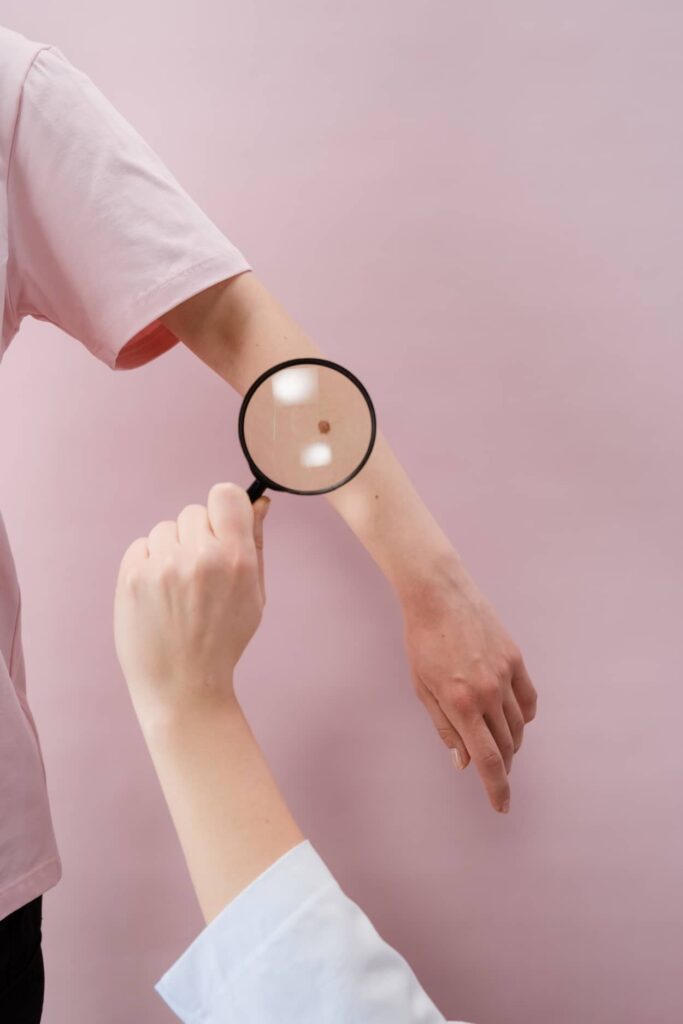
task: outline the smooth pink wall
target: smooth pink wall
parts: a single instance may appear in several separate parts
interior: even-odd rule
[[[260,277],[327,352],[359,373],[374,395],[383,426],[422,492],[518,639],[540,691],[540,714],[513,769],[512,814],[504,819],[489,812],[472,769],[458,777],[410,688],[399,613],[387,584],[325,501],[276,497],[268,524],[269,603],[266,620],[241,669],[242,701],[303,828],[386,938],[399,947],[446,1015],[490,1024],[672,1024],[683,1011],[676,971],[681,951],[681,547],[683,435],[681,301],[683,11],[671,2],[417,2],[178,3],[3,0],[3,22],[60,48],[94,78],[255,266]],[[172,1020],[151,986],[201,927],[181,857],[115,662],[110,625],[113,580],[127,542],[225,479],[250,482],[235,437],[239,399],[180,347],[147,369],[115,376],[55,329],[27,321],[0,372],[0,496],[23,584],[30,692],[42,737],[65,875],[46,900],[47,1024]]]

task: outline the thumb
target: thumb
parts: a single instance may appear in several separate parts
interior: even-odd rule
[[[263,599],[265,603],[265,589],[264,570],[263,549],[264,545],[263,538],[263,529],[264,521],[270,506],[270,499],[267,497],[261,497],[255,503],[253,507],[254,512],[253,533],[258,562],[258,568],[259,582]]]
[[[226,546],[231,549],[242,550],[245,545],[250,546],[252,539],[252,508],[251,503],[245,491],[233,483],[217,483],[210,489],[207,502],[207,510],[210,526],[216,537]]]

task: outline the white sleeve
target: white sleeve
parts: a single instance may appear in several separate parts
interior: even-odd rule
[[[156,990],[185,1024],[429,1024],[443,1024],[444,1018],[424,992],[408,964],[399,953],[383,941],[361,909],[344,894],[333,875],[308,841],[304,841],[289,851],[263,873],[215,918],[157,984]]]

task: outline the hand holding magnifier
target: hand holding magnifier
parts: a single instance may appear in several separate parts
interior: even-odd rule
[[[376,416],[369,394],[360,381],[345,368],[328,360],[310,358],[288,360],[269,369],[252,384],[243,399],[239,417],[239,440],[255,479],[247,492],[253,504],[267,488],[303,495],[323,494],[338,488],[351,480],[367,462],[376,440]]]

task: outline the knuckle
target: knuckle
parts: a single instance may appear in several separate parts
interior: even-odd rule
[[[535,718],[537,707],[537,695],[534,691],[531,695],[522,701],[522,710],[525,722],[529,722]]]
[[[210,499],[218,500],[218,501],[238,495],[242,490],[237,484],[230,482],[218,482],[211,487],[209,494]]]
[[[472,689],[466,685],[458,685],[450,695],[448,703],[458,713],[463,716],[469,716],[476,708],[477,701]]]
[[[242,578],[247,577],[254,573],[257,567],[257,562],[254,554],[244,549],[240,549],[234,555],[232,561],[232,568],[235,575]]]
[[[165,520],[156,524],[152,529],[150,533],[150,537],[153,534],[162,534],[168,530],[175,530],[176,524],[175,520]]]
[[[206,513],[206,508],[200,504],[196,503],[190,503],[184,507],[178,517],[178,520],[195,517]]]
[[[196,552],[193,564],[193,569],[194,575],[200,578],[211,576],[217,573],[225,570],[225,562],[220,552],[210,545],[203,545]]]
[[[487,675],[479,682],[479,691],[482,699],[486,705],[491,705],[500,701],[500,685],[498,679],[493,675]]]
[[[179,567],[173,555],[169,554],[160,559],[157,563],[155,571],[155,576],[158,582],[163,585],[172,585],[176,583],[179,577]]]
[[[486,770],[493,772],[503,767],[503,760],[499,751],[492,748],[485,751],[480,757],[480,765]]]
[[[124,570],[131,567],[138,562],[142,552],[147,546],[147,537],[139,537],[128,546],[123,555],[121,561],[121,566]]]
[[[518,671],[524,668],[524,664],[521,651],[518,647],[514,646],[509,651],[507,659],[509,665],[513,670]]]
[[[172,521],[162,521],[153,526],[149,533],[147,541],[150,553],[159,552],[168,547],[170,539],[176,535],[177,529],[176,519]]]
[[[131,565],[122,569],[121,578],[121,583],[125,589],[132,593],[137,593],[140,588],[142,574],[141,567],[137,565]]]
[[[436,726],[437,733],[446,746],[453,747],[456,741],[455,733],[451,727],[447,725]]]

